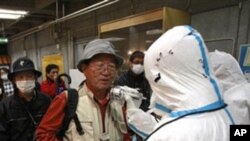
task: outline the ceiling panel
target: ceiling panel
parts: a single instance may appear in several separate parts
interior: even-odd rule
[[[30,12],[27,16],[20,19],[16,21],[14,20],[6,20],[0,19],[0,36],[4,34],[8,37],[21,33],[39,25],[43,24],[50,21],[54,21],[55,19],[64,15],[67,15],[78,10],[91,5],[98,2],[103,0],[0,0],[0,8],[4,8],[24,10],[28,10]],[[192,14],[206,11],[214,9],[238,4],[241,0],[157,0],[130,0],[131,6],[137,5],[134,7],[139,7],[142,2],[146,3],[149,8],[151,4],[156,3],[159,5],[182,9],[191,12]],[[121,2],[125,0],[120,0]]]

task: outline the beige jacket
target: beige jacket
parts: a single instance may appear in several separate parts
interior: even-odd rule
[[[65,134],[66,135],[64,139],[66,141],[122,141],[123,139],[122,133],[118,129],[116,124],[111,116],[110,104],[109,102],[108,106],[106,110],[105,121],[105,133],[103,133],[102,128],[103,130],[102,123],[101,112],[98,105],[93,98],[93,93],[84,85],[79,91],[79,97],[78,106],[76,112],[78,116],[80,122],[84,131],[84,135],[79,135],[76,129],[76,126],[73,120],[71,122],[68,129]]]

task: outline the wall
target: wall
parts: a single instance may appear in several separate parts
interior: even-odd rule
[[[221,50],[230,53],[236,57],[237,58],[238,58],[240,46],[241,44],[245,44],[250,43],[249,33],[250,21],[250,1],[247,1],[243,3],[241,7],[237,6],[234,6],[226,8],[219,9],[202,13],[192,15],[191,23],[193,27],[197,29],[203,36],[203,37],[207,44],[208,50],[212,51],[215,49]]]
[[[21,56],[27,56],[34,60],[35,64],[40,71],[42,69],[41,60],[42,56],[58,53],[62,53],[64,57],[64,69],[66,73],[69,73],[69,69],[76,68],[77,63],[82,57],[81,55],[84,47],[88,41],[98,37],[98,32],[97,25],[101,23],[120,18],[134,14],[152,9],[155,9],[167,5],[169,5],[170,1],[167,2],[163,0],[159,1],[151,0],[134,0],[133,4],[128,0],[121,0],[120,2],[98,10],[72,19],[58,25],[54,25],[41,31],[20,39],[15,40],[10,42],[9,47],[9,52],[13,60]],[[218,9],[201,13],[197,13],[192,15],[191,25],[199,30],[202,34],[209,48],[212,50],[219,48],[237,56],[239,51],[239,45],[249,43],[250,39],[249,34],[250,10],[250,1],[245,1],[240,8],[236,6]],[[188,8],[187,2],[175,4],[173,0],[170,4],[182,8]]]

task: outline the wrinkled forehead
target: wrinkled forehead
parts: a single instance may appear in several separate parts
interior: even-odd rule
[[[93,62],[101,62],[99,61],[106,62],[110,62],[115,64],[115,56],[111,54],[110,54],[100,53],[102,54],[98,54],[92,57],[90,60],[91,64]]]

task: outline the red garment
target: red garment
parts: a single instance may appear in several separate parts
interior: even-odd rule
[[[66,105],[67,100],[66,95],[64,92],[56,97],[55,98],[52,102],[46,113],[43,118],[38,127],[36,130],[36,135],[39,140],[40,141],[61,141],[56,138],[57,129],[59,129],[62,123],[65,113],[64,114],[64,109]],[[102,118],[104,121],[105,113],[105,109],[107,108],[102,106],[106,106],[109,100],[105,100],[101,102],[103,104],[98,104],[100,107]],[[129,132],[128,134],[124,134],[124,140],[122,141],[131,141],[131,138]]]
[[[56,137],[57,129],[59,129],[63,120],[65,114],[64,111],[66,104],[67,101],[66,96],[65,94],[62,94],[55,97],[43,118],[38,127],[36,131],[36,135],[39,140],[40,141],[59,141]]]
[[[40,91],[45,94],[48,94],[52,99],[56,96],[58,91],[57,88],[58,88],[55,82],[49,80],[45,80],[41,83],[40,87]],[[64,81],[61,82],[63,83],[59,86],[62,87],[63,89],[67,89],[66,88]]]
[[[103,132],[105,132],[105,123],[104,125],[105,118],[106,108],[109,101],[110,100],[106,98],[102,100],[96,100],[98,104],[98,105],[100,108],[101,113],[102,117]]]

